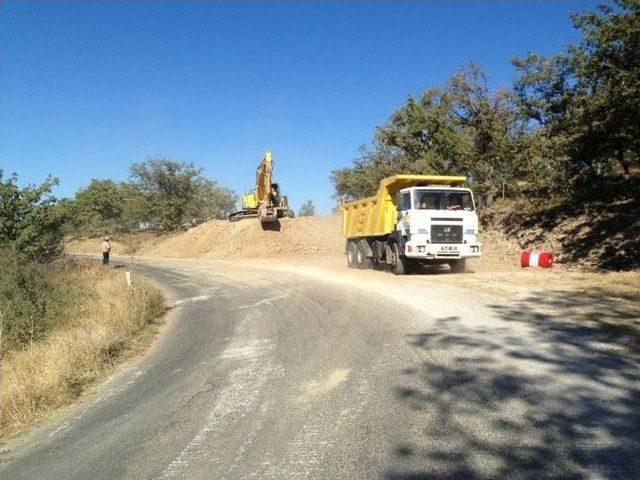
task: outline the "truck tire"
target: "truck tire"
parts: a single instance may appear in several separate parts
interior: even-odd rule
[[[450,268],[453,273],[462,273],[466,271],[466,264],[465,259],[458,259],[460,260],[456,260],[449,262]]]
[[[367,257],[367,252],[364,245],[361,243],[357,245],[357,254],[356,259],[358,268],[363,269],[367,269],[371,268],[372,262],[371,258]]]
[[[357,247],[355,243],[351,241],[349,241],[346,248],[347,266],[350,268],[357,268]]]
[[[397,243],[393,243],[392,248],[393,261],[392,266],[392,270],[395,275],[404,275],[409,273],[409,263],[405,256],[400,254],[400,250]]]

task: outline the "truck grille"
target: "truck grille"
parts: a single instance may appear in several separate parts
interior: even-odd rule
[[[463,243],[463,230],[462,225],[431,225],[431,243],[442,243],[459,244]]]

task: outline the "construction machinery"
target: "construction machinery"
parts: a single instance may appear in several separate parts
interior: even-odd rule
[[[267,150],[256,171],[256,185],[253,192],[242,196],[242,209],[229,215],[229,221],[235,221],[247,218],[258,218],[262,224],[270,223],[275,221],[280,218],[294,216],[293,210],[289,208],[287,197],[281,194],[278,184],[272,181],[272,175],[274,163],[271,158],[271,152]]]
[[[404,175],[396,175],[382,180],[375,196],[342,204],[342,232],[346,240],[346,253],[348,266],[352,268],[368,268],[374,266],[389,265],[395,274],[405,274],[419,264],[449,264],[453,271],[464,271],[466,258],[481,257],[481,245],[478,240],[478,221],[472,191],[464,186],[466,178],[458,176]]]

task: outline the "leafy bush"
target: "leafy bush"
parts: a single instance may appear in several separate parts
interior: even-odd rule
[[[82,262],[57,261],[50,264],[37,266],[45,281],[46,288],[39,290],[43,285],[33,283],[33,277],[27,277],[33,291],[40,291],[44,316],[39,337],[31,343],[28,333],[30,328],[21,321],[33,308],[7,308],[6,296],[3,304],[4,324],[12,333],[4,338],[2,381],[0,387],[0,437],[16,433],[40,418],[43,414],[73,401],[93,382],[102,377],[121,358],[144,345],[144,333],[164,313],[164,301],[159,291],[139,277],[133,287],[128,287],[123,272],[112,269],[105,269]],[[18,277],[17,272],[13,272],[11,277]]]
[[[53,327],[60,324],[67,316],[69,311],[76,303],[81,286],[71,282],[65,276],[69,266],[63,261],[46,264],[34,262],[14,251],[5,248],[0,250],[0,308],[3,316],[2,335],[3,339],[2,350],[24,347],[45,338]]]
[[[29,185],[20,189],[17,184],[18,178],[15,173],[5,180],[2,175],[4,171],[0,170],[0,246],[7,247],[20,254],[26,255],[29,259],[39,262],[50,261],[61,253],[65,215],[63,210],[57,206],[55,197],[51,195],[51,188],[58,184],[58,180],[50,177],[39,186]]]

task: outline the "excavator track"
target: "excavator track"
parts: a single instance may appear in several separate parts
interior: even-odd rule
[[[232,222],[233,222],[245,219],[254,218],[258,218],[258,215],[259,216],[257,211],[239,211],[232,213],[228,216],[228,220]]]

